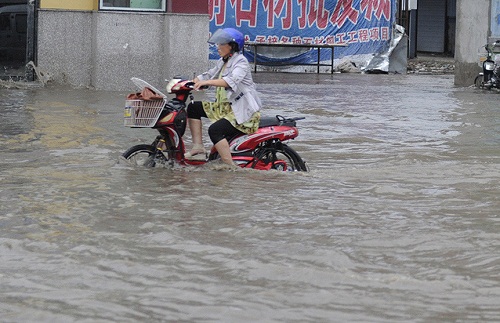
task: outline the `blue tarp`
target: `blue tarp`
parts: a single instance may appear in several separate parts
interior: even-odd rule
[[[281,42],[323,44],[348,44],[347,48],[335,48],[335,58],[362,56],[374,56],[387,51],[390,46],[395,19],[396,7],[396,0],[209,0],[210,28],[211,33],[220,28],[232,27],[240,30],[244,35],[247,42],[277,43]],[[268,62],[274,62],[278,65],[302,63],[313,63],[317,61],[317,50],[311,49],[299,53],[295,52],[289,56],[282,52],[278,55],[259,53],[259,61]],[[321,61],[331,60],[331,50],[321,50]],[[210,47],[210,59],[219,59],[215,46]],[[252,52],[246,51],[249,60],[253,60]]]

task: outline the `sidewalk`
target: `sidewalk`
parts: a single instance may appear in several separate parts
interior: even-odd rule
[[[408,59],[407,73],[414,74],[454,74],[455,62],[454,57],[436,54],[418,53],[416,58]]]

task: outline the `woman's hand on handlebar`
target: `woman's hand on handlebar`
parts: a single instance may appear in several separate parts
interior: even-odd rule
[[[201,81],[196,78],[192,81],[195,83],[193,89],[196,90],[203,90],[208,88],[209,87],[208,80],[202,81]]]
[[[228,83],[223,79],[215,79],[203,80],[199,80],[195,78],[193,81],[195,84],[193,89],[196,90],[203,89],[212,86],[218,87],[222,87],[226,88],[229,87]]]

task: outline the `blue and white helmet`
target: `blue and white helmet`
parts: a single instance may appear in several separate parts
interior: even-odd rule
[[[208,43],[215,44],[229,44],[234,43],[238,45],[238,48],[234,51],[238,52],[242,50],[244,46],[244,35],[239,31],[233,28],[226,28],[222,29],[219,29],[215,32],[212,35],[208,41]]]

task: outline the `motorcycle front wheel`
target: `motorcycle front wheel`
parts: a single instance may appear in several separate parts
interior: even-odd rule
[[[483,75],[479,75],[475,77],[474,84],[476,88],[483,88],[484,85],[483,81],[483,77],[484,79]]]
[[[142,145],[137,145],[130,148],[121,155],[132,164],[136,166],[151,167],[155,167],[157,162],[153,159],[155,152],[155,147],[151,145],[141,144]]]

